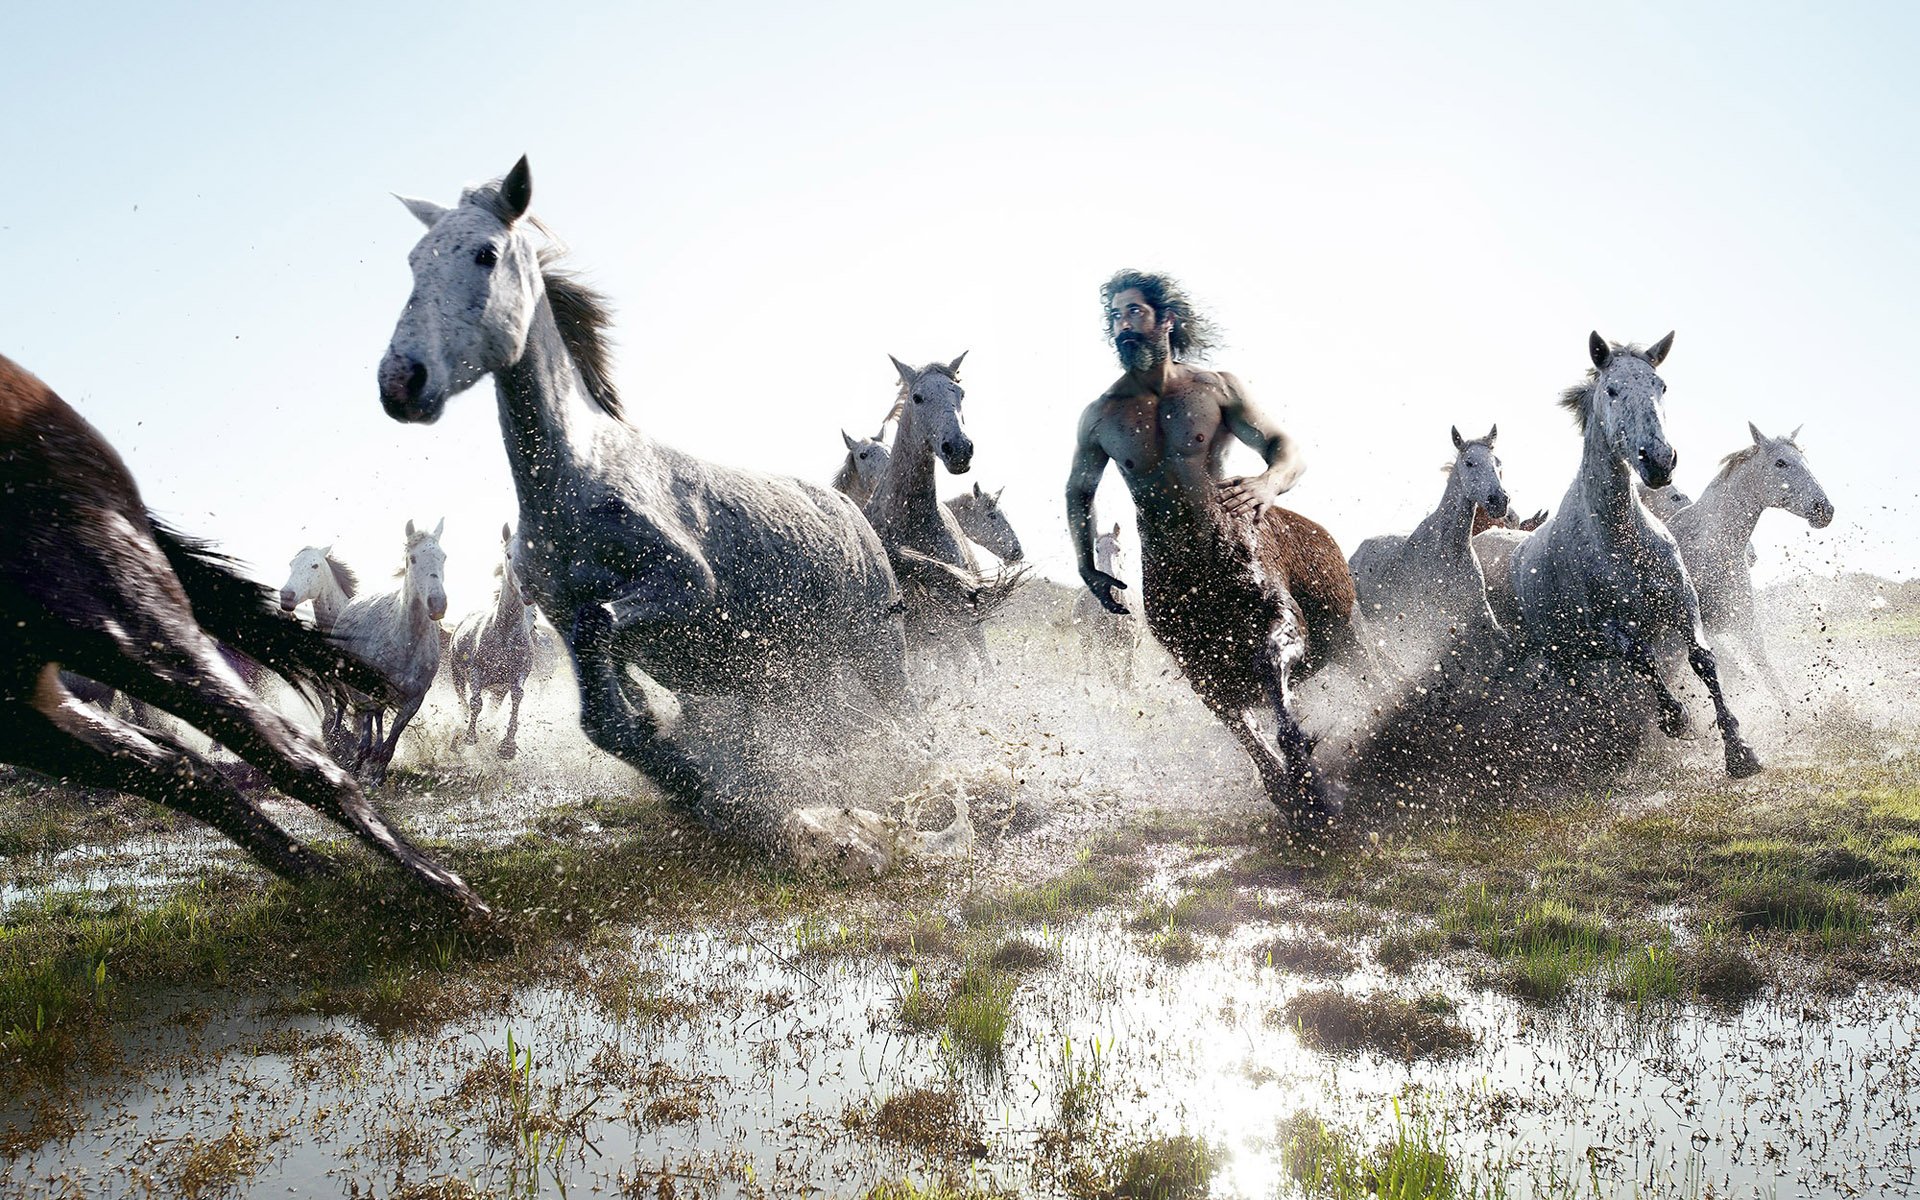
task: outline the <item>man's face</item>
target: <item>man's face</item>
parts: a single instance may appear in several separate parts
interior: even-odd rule
[[[1147,370],[1168,358],[1172,319],[1161,319],[1139,288],[1130,288],[1117,293],[1111,300],[1108,312],[1109,330],[1122,365],[1131,370]]]

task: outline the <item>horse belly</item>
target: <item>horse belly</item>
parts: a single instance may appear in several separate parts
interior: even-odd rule
[[[1162,553],[1144,557],[1142,576],[1144,610],[1148,627],[1173,657],[1201,697],[1217,707],[1244,708],[1263,699],[1263,660],[1271,632],[1290,614],[1295,621],[1303,621],[1298,604],[1278,579],[1258,579],[1247,556],[1203,550],[1177,558]]]

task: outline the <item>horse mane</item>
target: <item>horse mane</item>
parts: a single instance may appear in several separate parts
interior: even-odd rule
[[[1715,482],[1724,482],[1740,466],[1759,454],[1766,447],[1756,444],[1750,444],[1728,454],[1720,460],[1720,469],[1715,478]]]
[[[563,343],[581,374],[589,396],[605,412],[616,419],[623,419],[620,400],[611,375],[611,346],[606,332],[611,322],[611,310],[606,298],[580,281],[575,275],[552,264],[552,254],[542,253],[542,274],[553,315]]]
[[[836,490],[844,492],[854,485],[857,480],[854,453],[850,449],[846,455],[845,460],[831,482],[831,486]]]
[[[1599,368],[1589,366],[1584,382],[1565,388],[1558,403],[1571,413],[1583,432],[1587,429],[1589,414],[1588,401],[1599,376]],[[1635,343],[1610,343],[1611,354],[1616,357],[1625,354],[1648,361],[1645,347]]]
[[[336,584],[347,598],[352,598],[357,590],[358,582],[356,574],[344,563],[329,553],[325,558],[325,563],[331,571]]]

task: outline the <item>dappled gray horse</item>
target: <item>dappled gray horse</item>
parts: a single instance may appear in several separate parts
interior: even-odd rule
[[[292,613],[303,603],[311,602],[315,629],[330,634],[357,591],[358,583],[355,573],[342,561],[334,557],[331,545],[324,547],[306,546],[290,560],[289,575],[279,592],[281,611]],[[319,696],[323,728],[333,728],[337,723],[337,708],[330,692],[322,691]]]
[[[497,750],[498,758],[513,758],[517,752],[516,733],[524,690],[533,665],[533,644],[527,592],[516,567],[515,544],[510,525],[502,525],[502,561],[494,571],[502,580],[489,609],[468,614],[455,629],[446,655],[450,680],[470,718],[464,738],[467,744],[477,744],[477,726],[488,694],[511,702],[508,727]]]
[[[629,762],[705,822],[769,843],[782,835],[778,815],[742,788],[722,786],[674,736],[678,708],[660,689],[822,712],[848,666],[889,706],[905,702],[904,653],[896,580],[875,534],[851,500],[820,485],[707,463],[651,439],[626,420],[611,376],[604,300],[550,264],[530,219],[531,173],[523,157],[500,182],[467,190],[452,209],[421,200],[402,201],[428,229],[410,256],[415,286],[378,372],[382,404],[396,421],[437,421],[450,397],[493,373],[506,449],[519,503],[523,581],[568,643],[578,677],[583,730],[595,744]]]
[[[1752,444],[1725,456],[1718,473],[1702,492],[1699,500],[1666,518],[1699,599],[1702,623],[1713,647],[1724,655],[1734,642],[1783,708],[1791,704],[1786,689],[1768,656],[1755,620],[1750,541],[1761,514],[1768,508],[1780,508],[1807,521],[1814,529],[1825,528],[1833,520],[1835,508],[1808,467],[1797,443],[1798,429],[1783,438],[1767,438],[1750,422]]]
[[[417,530],[410,519],[405,526],[405,559],[396,574],[403,582],[395,591],[354,599],[340,615],[333,633],[344,646],[383,674],[399,697],[391,723],[385,718],[389,703],[354,695],[348,710],[338,714],[329,739],[336,753],[350,757],[353,766],[377,783],[384,779],[402,733],[420,708],[439,668],[443,648],[439,623],[447,608],[444,580],[445,554],[438,540],[444,528],[444,517],[432,532]],[[351,735],[343,727],[348,716],[355,722]]]
[[[1456,452],[1439,505],[1408,535],[1381,535],[1363,541],[1349,561],[1361,610],[1378,630],[1392,630],[1402,667],[1425,671],[1429,663],[1482,665],[1506,637],[1489,607],[1485,578],[1471,545],[1476,510],[1483,510],[1496,521],[1506,518],[1510,502],[1502,482],[1500,461],[1493,451],[1497,425],[1484,438],[1466,440],[1455,427],[1450,430]]]
[[[901,382],[898,425],[887,467],[863,511],[887,551],[906,598],[906,629],[916,644],[938,645],[963,637],[982,665],[991,665],[981,625],[980,598],[983,587],[979,564],[956,518],[936,496],[936,460],[954,475],[969,471],[975,445],[965,430],[962,408],[964,393],[956,375],[965,353],[948,363],[930,363],[916,370],[892,358]]]
[[[989,494],[976,482],[970,491],[941,501],[958,523],[964,536],[974,544],[988,551],[1004,562],[1018,562],[1025,555],[1018,536],[998,502],[1004,488]],[[831,484],[864,507],[889,467],[892,451],[882,437],[859,439],[841,431],[848,454]],[[889,424],[897,420],[901,409],[898,404],[886,419]]]
[[[1539,529],[1513,547],[1506,576],[1523,645],[1562,669],[1580,658],[1615,658],[1649,683],[1659,707],[1661,731],[1676,737],[1686,730],[1685,710],[1664,684],[1653,650],[1665,636],[1677,635],[1686,641],[1689,665],[1708,689],[1722,736],[1728,774],[1742,778],[1759,772],[1761,763],[1739,734],[1739,723],[1727,706],[1701,621],[1700,604],[1673,537],[1639,500],[1633,478],[1653,488],[1669,484],[1678,457],[1664,435],[1661,413],[1665,384],[1655,371],[1672,347],[1672,333],[1647,348],[1610,343],[1594,332],[1588,344],[1592,365],[1586,380],[1564,392],[1561,402],[1578,420],[1584,436],[1581,467],[1560,505]]]

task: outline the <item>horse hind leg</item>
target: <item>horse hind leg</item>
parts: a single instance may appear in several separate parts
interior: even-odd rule
[[[523,686],[516,682],[510,689],[510,715],[506,732],[497,750],[497,756],[502,759],[513,759],[517,754],[517,745],[516,740],[518,720],[523,696]]]
[[[1339,816],[1344,807],[1344,795],[1312,758],[1314,745],[1294,717],[1290,675],[1305,655],[1305,643],[1297,624],[1289,617],[1270,633],[1266,653],[1260,665],[1261,684],[1274,711],[1277,729],[1276,739],[1287,766],[1288,793],[1284,804],[1296,815],[1322,814],[1329,818]],[[1274,802],[1284,803],[1277,795]]]

